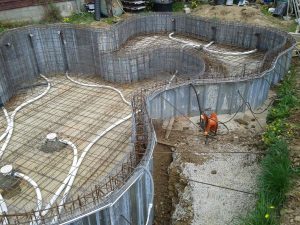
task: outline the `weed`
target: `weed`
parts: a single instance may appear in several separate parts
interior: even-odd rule
[[[278,99],[277,102],[274,107],[269,113],[267,117],[267,122],[270,123],[274,121],[276,119],[283,119],[287,118],[290,114],[291,113],[291,109],[299,106],[299,101],[296,95],[296,86],[295,88],[296,82],[296,73],[294,69],[291,69],[289,76],[285,79],[279,87],[278,90],[278,96],[277,94]]]
[[[260,8],[262,13],[267,16],[270,16],[272,14],[267,10],[269,10],[269,6],[266,5],[262,5]]]
[[[293,168],[289,155],[287,140],[294,135],[293,126],[287,121],[291,111],[300,105],[296,95],[296,84],[295,80],[296,74],[294,69],[291,69],[291,71],[279,87],[277,93],[278,98],[276,103],[269,112],[267,118],[267,122],[268,124],[262,138],[267,149],[266,154],[261,163],[262,167],[262,172],[258,179],[259,190],[257,203],[255,209],[244,218],[241,219],[240,224],[249,225],[275,225],[279,224],[280,210],[286,198],[286,194],[293,184],[293,179],[294,175],[299,173],[299,168]]]
[[[86,12],[82,12],[80,13],[74,13],[69,17],[64,18],[63,21],[67,23],[78,24],[89,24],[93,22],[94,20],[95,22],[94,17],[95,16],[91,13]]]
[[[172,6],[173,13],[174,12],[183,12],[184,4],[183,2],[174,2]]]
[[[197,0],[192,0],[191,3],[191,8],[193,9],[197,8],[198,4]]]
[[[276,225],[278,224],[277,219],[277,210],[275,206],[273,206],[271,202],[269,197],[265,195],[266,194],[262,192],[260,193],[259,194],[259,199],[256,206],[255,210],[252,211],[247,217],[242,219],[239,224],[248,225]]]
[[[18,21],[12,22],[8,21],[10,22],[1,21],[0,24],[0,32],[2,32],[8,29],[12,29],[13,28],[25,26],[31,24],[35,23],[31,21]]]
[[[48,23],[52,23],[61,22],[62,20],[62,18],[60,10],[58,7],[51,3],[44,6],[45,13],[43,19],[44,22]]]
[[[118,22],[118,19],[113,17],[108,17],[110,18],[106,18],[102,20],[104,22],[110,25],[111,25]]]
[[[262,173],[259,179],[260,190],[264,193],[268,193],[269,198],[272,205],[279,207],[283,203],[285,199],[285,195],[291,186],[291,180],[293,173],[289,156],[289,152],[287,143],[281,139],[277,139],[269,148],[266,156],[262,162]]]

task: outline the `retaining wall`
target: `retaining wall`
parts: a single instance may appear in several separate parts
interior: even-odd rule
[[[203,110],[206,109],[217,112],[219,114],[231,114],[237,111],[244,111],[246,108],[243,99],[247,101],[253,109],[257,108],[263,104],[267,98],[270,86],[279,82],[287,72],[289,67],[292,55],[291,50],[288,50],[279,55],[279,56],[274,62],[270,70],[266,71],[256,78],[231,80],[223,79],[214,80],[210,79],[206,80],[193,80],[193,81],[175,84],[166,90],[165,87],[159,89],[151,93],[148,97],[148,110],[152,119],[165,119],[176,116],[182,115],[195,116],[199,116],[199,109],[196,94],[191,85],[192,83],[195,87],[200,100],[200,105]]]

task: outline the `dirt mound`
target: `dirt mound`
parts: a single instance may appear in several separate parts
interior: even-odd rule
[[[235,5],[233,6],[229,6],[219,5],[215,6],[207,5],[202,5],[192,11],[192,15],[195,15],[203,17],[214,18],[219,21],[233,21],[264,26],[268,26],[286,29],[294,22],[290,21],[286,21],[273,17],[270,15],[264,15],[261,11],[258,5],[240,7]]]

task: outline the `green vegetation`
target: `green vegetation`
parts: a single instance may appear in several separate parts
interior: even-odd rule
[[[288,32],[295,32],[297,28],[298,24],[297,22],[293,21],[293,22],[288,28]]]
[[[272,14],[268,11],[270,6],[268,5],[261,5],[261,7],[260,8],[262,13],[267,16],[272,16]]]
[[[108,18],[102,19],[102,21],[110,25],[111,25],[118,22],[119,20],[119,19],[114,17],[110,17]]]
[[[191,3],[191,8],[193,9],[197,8],[198,4],[197,0],[192,0]]]
[[[295,71],[293,68],[280,86],[277,91],[278,99],[275,103],[274,107],[270,111],[267,117],[267,122],[273,124],[271,123],[275,122],[280,119],[284,119],[290,116],[291,110],[293,108],[299,106],[299,100],[297,99],[296,92],[296,78]]]
[[[248,225],[274,225],[279,224],[279,213],[283,203],[284,203],[286,194],[291,187],[293,182],[293,177],[297,175],[295,167],[294,169],[290,160],[288,145],[287,141],[294,135],[293,124],[289,123],[288,118],[293,110],[299,107],[299,101],[296,96],[296,73],[294,69],[291,70],[285,79],[280,85],[277,91],[277,100],[270,111],[267,117],[267,128],[263,135],[262,139],[266,148],[266,155],[262,160],[262,172],[258,180],[259,190],[256,208],[241,220],[241,224]]]
[[[42,21],[48,23],[52,23],[61,22],[63,18],[62,18],[60,10],[58,7],[51,3],[50,4],[44,5],[44,9],[45,13],[43,18]]]
[[[25,26],[30,24],[34,24],[35,22],[30,21],[26,22],[6,22],[2,21],[4,22],[0,22],[0,33],[8,29],[12,29],[13,28]]]
[[[172,6],[173,13],[174,12],[183,12],[184,4],[183,2],[174,2]]]
[[[93,22],[94,20],[95,22],[94,17],[95,16],[91,13],[86,12],[82,12],[80,13],[74,13],[69,17],[64,18],[63,21],[63,22],[75,24],[89,24]]]

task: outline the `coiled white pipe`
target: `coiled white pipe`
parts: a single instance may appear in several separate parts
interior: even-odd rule
[[[44,216],[48,213],[49,210],[56,201],[57,199],[65,188],[68,183],[70,179],[70,174],[71,176],[72,172],[76,170],[76,168],[78,157],[78,150],[75,144],[70,141],[61,139],[59,141],[68,145],[72,147],[73,151],[73,160],[72,165],[69,171],[68,175],[65,179],[61,185],[50,200],[49,202],[45,207],[41,214]]]
[[[7,210],[7,206],[0,192],[0,214],[2,214],[7,213],[8,209]],[[3,222],[2,224],[5,225],[9,224],[8,223],[8,221],[6,217],[4,217]]]
[[[38,96],[23,103],[16,108],[11,115],[10,120],[8,126],[8,131],[6,135],[7,135],[5,141],[0,150],[0,159],[1,159],[9,143],[13,133],[14,125],[14,120],[17,113],[20,110],[24,107],[43,97],[43,96],[47,94],[51,87],[51,85],[49,81],[44,75],[40,74],[40,76],[46,80],[48,85],[47,86],[46,90],[43,93]]]
[[[66,72],[66,77],[71,81],[75,83],[83,86],[92,87],[96,87],[108,89],[116,91],[121,97],[124,103],[130,106],[131,106],[131,103],[130,102],[126,100],[124,96],[120,90],[111,86],[95,84],[88,84],[73,80],[68,74],[68,72]]]
[[[9,115],[7,111],[3,106],[2,109],[5,116],[7,123],[7,127],[5,131],[0,137],[0,142],[5,138],[8,133],[9,129],[10,119]]]
[[[182,40],[178,38],[173,37],[174,32],[173,32],[169,34],[169,38],[172,40],[185,44],[184,46],[191,46],[195,48],[201,48],[206,51],[215,54],[219,54],[229,56],[239,56],[251,54],[257,52],[257,49],[252,50],[243,52],[226,52],[209,49],[208,48],[215,42],[210,42],[210,43],[206,45],[196,44],[192,42],[188,41]]]

